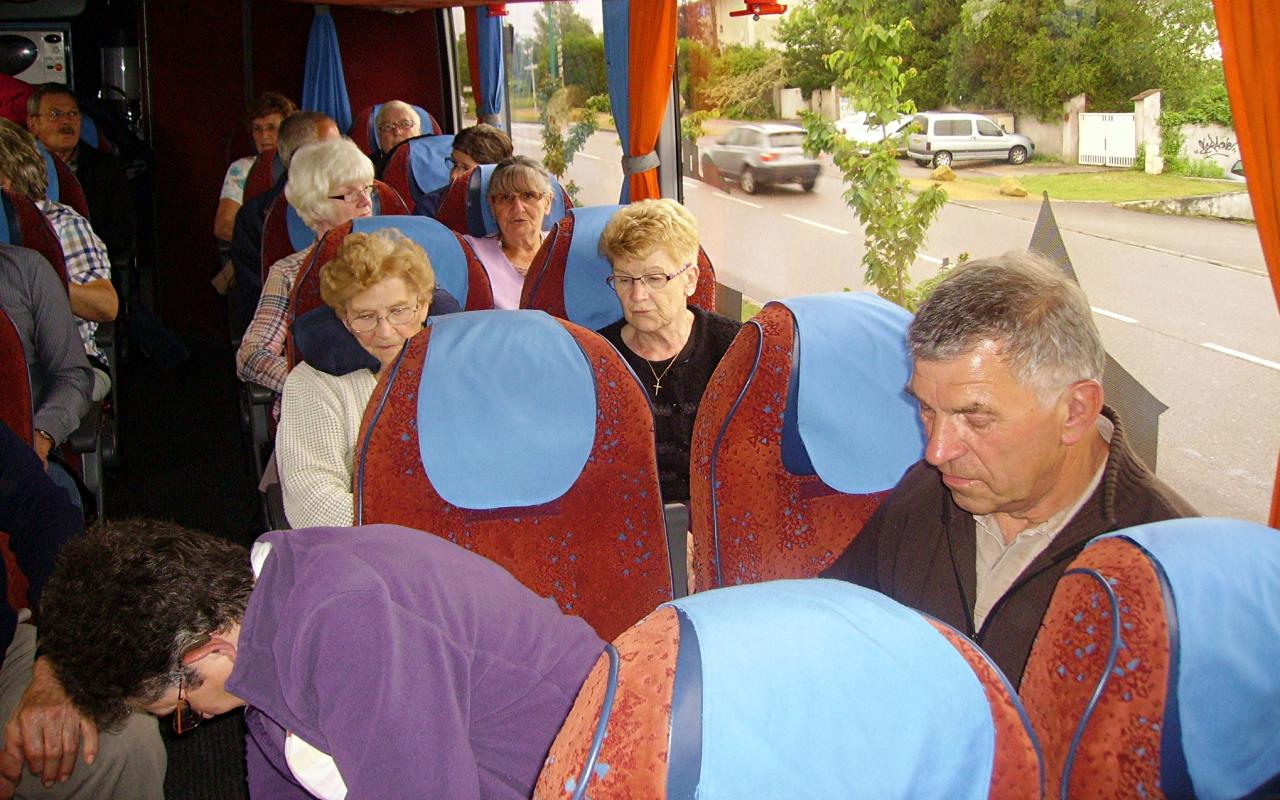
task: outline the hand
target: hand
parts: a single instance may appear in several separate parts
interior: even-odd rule
[[[33,448],[43,465],[46,471],[48,470],[48,455],[53,447],[53,441],[45,435],[38,433],[33,438]]]
[[[21,778],[23,764],[21,760],[14,758],[8,751],[0,751],[0,800],[9,800],[15,795],[17,786]]]
[[[98,731],[92,721],[82,715],[70,701],[46,659],[40,658],[34,663],[32,679],[12,717],[4,727],[5,747],[0,759],[0,773],[4,780],[14,784],[21,774],[21,766],[25,762],[46,787],[67,779],[73,770],[78,752],[83,749],[85,763],[92,763],[98,750]],[[0,781],[0,800],[6,796]]]

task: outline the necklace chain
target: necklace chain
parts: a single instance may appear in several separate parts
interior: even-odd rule
[[[661,381],[670,370],[679,354],[671,358],[668,364],[660,374],[655,370],[652,363],[648,359],[644,359],[646,364],[649,368],[654,378],[654,396],[656,397],[662,387]]]

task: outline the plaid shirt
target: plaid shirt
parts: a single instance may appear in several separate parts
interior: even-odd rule
[[[69,281],[74,284],[84,285],[96,280],[111,280],[111,268],[108,253],[104,243],[93,231],[88,220],[66,205],[42,199],[35,203],[49,220],[59,240],[64,255]],[[86,354],[107,363],[105,356],[97,346],[94,336],[99,323],[84,320],[76,317],[77,326]]]
[[[278,393],[282,391],[288,372],[288,364],[284,354],[286,333],[291,319],[289,315],[289,297],[299,270],[313,251],[314,246],[284,257],[271,266],[260,296],[255,314],[244,334],[236,358],[239,378],[247,382],[256,382]],[[276,411],[278,417],[279,400],[277,396]]]

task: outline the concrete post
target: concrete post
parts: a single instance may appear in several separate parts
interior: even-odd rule
[[[1066,163],[1078,163],[1079,149],[1079,114],[1087,109],[1087,96],[1082,92],[1063,103],[1062,147],[1061,160]]]
[[[1139,145],[1144,149],[1145,155],[1144,171],[1149,174],[1160,174],[1165,167],[1161,153],[1162,139],[1159,123],[1162,103],[1162,90],[1152,89],[1133,97],[1135,118],[1135,130]]]

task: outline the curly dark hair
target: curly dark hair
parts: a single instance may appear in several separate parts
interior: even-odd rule
[[[513,145],[506,133],[499,129],[484,123],[479,123],[463,129],[454,137],[453,148],[469,156],[478,164],[495,164],[513,156]]]
[[[283,120],[298,110],[296,105],[288,98],[282,94],[272,91],[265,91],[256,98],[246,109],[244,120],[246,128],[251,128],[253,120],[262,117],[272,114],[279,114]]]
[[[64,546],[42,595],[39,628],[41,648],[72,701],[102,729],[112,729],[128,716],[130,705],[152,703],[176,683],[185,670],[181,663],[182,654],[243,619],[254,578],[247,551],[239,545],[162,520],[134,519],[107,523]]]

